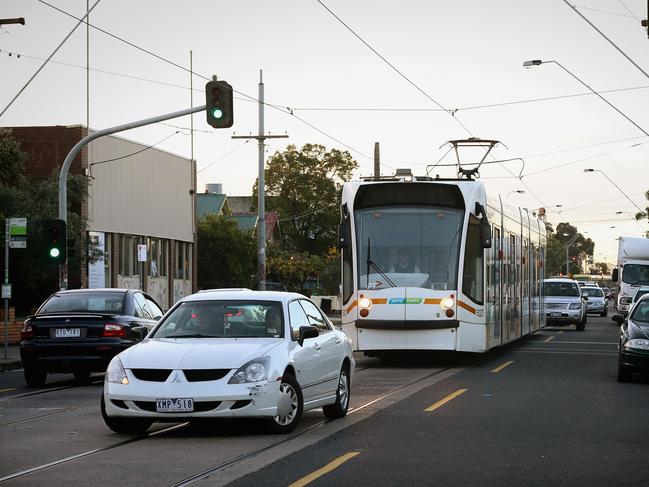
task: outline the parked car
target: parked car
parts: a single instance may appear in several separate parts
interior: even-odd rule
[[[588,298],[582,295],[581,289],[575,280],[563,278],[544,279],[546,319],[547,325],[556,324],[575,324],[578,331],[584,331],[587,320],[587,311],[586,302]]]
[[[614,315],[613,320],[620,324],[619,354],[618,359],[617,379],[621,382],[631,381],[633,372],[649,372],[649,294],[645,294],[638,302],[633,305],[626,320],[622,315]]]
[[[28,317],[21,330],[20,353],[26,382],[30,387],[44,384],[48,372],[72,373],[79,380],[87,379],[92,371],[105,371],[112,357],[144,338],[163,314],[159,306],[152,298],[136,289],[105,289],[82,289],[56,292],[41,305],[34,315]]]
[[[354,368],[351,339],[340,329],[335,328],[317,306],[304,296],[295,293],[241,290],[202,291],[184,298],[171,309],[143,342],[121,353],[111,361],[107,371],[101,403],[102,415],[108,427],[117,433],[142,433],[154,422],[219,417],[263,417],[273,432],[288,433],[296,427],[303,411],[321,407],[326,417],[333,418],[345,416],[349,405],[350,389]]]
[[[581,291],[582,295],[588,297],[587,306],[587,313],[598,313],[602,317],[608,316],[608,301],[606,298],[602,289],[598,287],[590,286],[582,286]]]

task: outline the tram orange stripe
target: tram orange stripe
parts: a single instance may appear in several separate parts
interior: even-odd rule
[[[351,304],[346,310],[346,313],[350,313],[357,305],[358,304],[357,300],[354,300]]]
[[[470,312],[474,314],[476,314],[476,308],[475,308],[464,302],[460,300],[458,300],[458,306],[465,309]]]
[[[387,298],[371,298],[372,303],[375,304],[387,304],[388,301]]]
[[[424,304],[439,304],[441,303],[441,299],[433,298],[427,298],[424,300]]]

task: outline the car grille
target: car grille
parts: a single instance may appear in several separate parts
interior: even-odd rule
[[[238,400],[240,401],[236,401],[230,408],[232,410],[240,409],[249,405],[253,401],[249,400]]]
[[[545,307],[547,308],[545,309],[568,309],[569,305],[569,303],[546,303]]]
[[[165,382],[169,376],[172,371],[171,369],[131,369],[131,371],[136,378],[140,380],[146,381],[161,382]]]
[[[218,408],[222,401],[203,401],[201,402],[194,402],[194,412],[203,412],[212,410]],[[155,401],[134,401],[134,404],[139,408],[146,411],[152,412],[156,412],[156,405]]]
[[[184,369],[183,372],[188,382],[209,381],[218,380],[224,377],[231,369]]]

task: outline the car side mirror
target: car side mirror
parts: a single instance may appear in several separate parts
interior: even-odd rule
[[[489,221],[484,217],[480,223],[480,234],[482,246],[484,248],[492,248],[492,239],[491,226]]]
[[[338,235],[339,237],[338,246],[341,250],[346,248],[349,246],[349,242],[347,240],[349,232],[349,223],[346,221],[341,222],[338,228]]]
[[[317,327],[313,326],[301,326],[299,330],[299,336],[298,343],[301,347],[305,339],[310,338],[315,338],[319,336],[319,331]]]
[[[624,322],[624,318],[622,315],[618,314],[612,316],[612,320],[618,324],[620,325]]]

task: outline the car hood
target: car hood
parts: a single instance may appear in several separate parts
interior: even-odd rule
[[[282,342],[282,338],[251,338],[229,339],[191,338],[176,339],[168,338],[155,338],[146,340],[122,352],[119,356],[125,368],[197,369],[218,368],[237,368],[252,359],[262,356]]]

